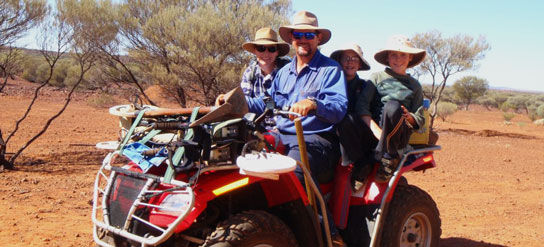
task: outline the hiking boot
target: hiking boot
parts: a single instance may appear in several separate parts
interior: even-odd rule
[[[381,158],[381,163],[376,174],[375,181],[379,183],[384,183],[388,182],[393,175],[393,173],[397,170],[400,160],[399,158]]]

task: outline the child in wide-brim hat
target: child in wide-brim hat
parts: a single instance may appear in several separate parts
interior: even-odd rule
[[[378,146],[377,144],[375,158],[382,162],[375,179],[379,182],[387,182],[397,168],[402,154],[407,147],[410,136],[413,130],[417,130],[423,126],[425,121],[423,113],[423,93],[421,84],[406,71],[422,62],[425,58],[426,54],[425,50],[414,47],[409,38],[402,35],[394,35],[388,39],[385,48],[374,55],[375,60],[383,65],[387,66],[384,71],[373,73],[370,78],[376,87],[377,92],[376,97],[378,97],[383,105],[380,116],[374,116],[373,119],[379,120],[379,130],[373,131],[375,136],[379,136]]]

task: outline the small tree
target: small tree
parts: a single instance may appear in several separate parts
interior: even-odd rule
[[[7,80],[14,75],[13,73],[17,71],[20,63],[21,56],[17,49],[12,46],[12,44],[31,29],[41,22],[48,11],[48,8],[45,0],[2,0],[0,3],[0,51],[1,55],[0,64],[0,75],[3,79],[0,83],[0,91],[1,93],[7,84]]]
[[[426,33],[417,33],[412,39],[414,46],[427,50],[427,57],[420,66],[415,68],[415,75],[418,76],[426,74],[430,75],[432,80],[431,91],[431,95],[424,95],[431,100],[431,104],[436,106],[440,101],[447,82],[450,76],[460,72],[477,68],[478,66],[477,62],[485,57],[485,53],[491,48],[485,38],[481,36],[476,39],[467,35],[456,35],[450,38],[443,38],[439,31],[431,31]],[[438,112],[432,110],[430,127],[433,127],[434,119]]]
[[[494,95],[491,97],[495,100],[496,104],[496,106],[499,110],[503,104],[507,101],[508,97],[509,96],[501,93],[498,93]]]
[[[487,111],[491,110],[492,107],[497,107],[497,102],[491,97],[486,97],[478,99],[478,104],[479,104],[485,107]]]
[[[447,117],[451,116],[452,115],[458,110],[458,106],[456,104],[449,102],[441,102],[435,107],[438,107],[437,112],[439,118],[443,120],[441,121],[446,121]]]
[[[465,110],[468,110],[469,106],[473,101],[479,97],[483,96],[488,90],[489,86],[486,80],[482,79],[472,76],[466,76],[454,82],[453,89],[457,97],[458,97],[465,106]]]
[[[527,95],[516,95],[508,98],[506,102],[510,108],[514,110],[515,112],[520,113],[524,110],[526,114],[529,114],[528,106],[530,101],[530,97]]]
[[[273,1],[257,0],[246,0],[230,1],[226,0],[208,1],[203,0],[197,1],[124,1],[119,7],[119,24],[121,38],[128,41],[129,55],[133,61],[139,64],[143,72],[152,81],[171,92],[183,107],[187,102],[187,96],[191,95],[192,100],[202,104],[212,104],[217,95],[230,89],[239,84],[241,71],[252,57],[241,49],[241,44],[252,39],[256,30],[266,26],[274,28],[286,23],[291,5],[290,1],[280,0]]]
[[[0,169],[7,168],[13,168],[16,160],[22,153],[25,149],[45,133],[49,127],[65,110],[71,101],[73,92],[83,80],[84,75],[93,65],[95,53],[93,47],[86,46],[79,42],[76,35],[73,35],[78,31],[77,27],[68,25],[65,18],[62,14],[63,6],[62,0],[57,1],[57,9],[60,11],[54,15],[54,19],[51,19],[51,23],[47,22],[42,24],[41,31],[42,39],[41,43],[42,47],[40,51],[43,57],[49,66],[47,78],[34,90],[34,94],[25,112],[21,118],[16,121],[14,130],[8,136],[4,141],[0,135]],[[5,154],[9,141],[19,129],[20,125],[28,116],[39,95],[40,90],[45,86],[49,84],[53,77],[53,72],[58,62],[68,51],[72,51],[68,54],[72,56],[78,65],[80,70],[78,81],[72,86],[61,109],[47,120],[41,130],[15,151],[13,155],[6,161]]]
[[[20,50],[10,45],[10,46],[4,48],[0,47],[0,78],[4,78],[3,82],[0,82],[0,92],[2,92],[6,85],[9,78],[13,78],[16,73],[20,73],[22,69],[22,60],[23,56]]]

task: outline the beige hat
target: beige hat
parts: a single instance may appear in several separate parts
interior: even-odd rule
[[[388,51],[397,51],[410,54],[414,54],[412,60],[408,63],[408,68],[414,67],[423,61],[426,55],[426,51],[422,49],[415,48],[411,42],[409,38],[403,35],[394,35],[389,38],[386,45],[386,48],[379,52],[374,55],[375,60],[380,63],[386,66],[389,66],[387,59],[388,55]]]
[[[361,71],[369,70],[370,66],[368,62],[363,58],[363,54],[362,50],[360,46],[356,44],[346,44],[348,45],[344,45],[342,49],[337,50],[332,53],[331,53],[330,57],[340,63],[341,56],[343,51],[351,50],[355,52],[359,57],[361,61],[360,65],[358,70]]]
[[[322,38],[319,45],[323,45],[329,41],[331,37],[331,31],[327,29],[323,28],[319,28],[318,23],[317,17],[313,13],[306,11],[301,11],[296,13],[293,19],[293,24],[289,26],[283,26],[279,28],[279,33],[282,39],[288,43],[292,43],[291,36],[291,32],[296,29],[301,30],[318,30],[322,34]]]
[[[245,50],[255,54],[255,45],[277,45],[278,49],[278,56],[283,56],[289,53],[290,47],[288,43],[278,42],[277,33],[270,28],[260,28],[256,33],[254,41],[244,43],[241,47]]]

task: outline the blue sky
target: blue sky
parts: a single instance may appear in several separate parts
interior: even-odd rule
[[[361,78],[368,78],[371,72],[378,71],[384,68],[374,60],[373,55],[385,46],[386,39],[393,34],[404,34],[408,36],[433,30],[439,30],[445,38],[458,34],[465,34],[476,38],[481,35],[485,37],[491,48],[484,59],[479,62],[479,70],[463,73],[448,80],[448,85],[452,85],[455,80],[465,75],[474,75],[488,80],[491,87],[504,87],[521,90],[544,91],[544,79],[539,77],[537,72],[544,68],[544,1],[533,1],[523,0],[517,1],[469,0],[445,1],[441,0],[413,1],[398,1],[388,0],[378,1],[356,0],[335,1],[315,0],[293,0],[293,11],[307,10],[317,15],[320,26],[330,29],[332,33],[332,39],[322,47],[322,51],[326,56],[346,43],[358,43],[363,49],[364,57],[372,65],[370,72],[360,72]],[[422,83],[430,83],[429,79],[421,78]]]
[[[320,26],[330,29],[332,33],[332,39],[322,47],[322,51],[326,56],[346,43],[357,43],[363,48],[364,56],[372,68],[370,72],[360,72],[361,78],[368,78],[371,72],[383,70],[383,66],[373,60],[373,55],[383,47],[388,37],[394,34],[404,34],[408,36],[433,30],[439,30],[445,38],[458,34],[465,34],[476,38],[482,34],[491,46],[484,59],[479,62],[480,66],[478,70],[462,73],[449,79],[448,85],[452,85],[455,80],[466,75],[473,75],[486,79],[492,88],[503,87],[521,90],[544,91],[544,80],[537,75],[539,70],[544,69],[544,14],[544,1],[536,0],[503,1],[495,0],[458,0],[454,1],[436,0],[415,1],[387,0],[378,1],[362,0],[293,0],[293,11],[307,10],[317,15]],[[35,48],[33,37],[27,37],[17,44]],[[429,78],[420,78],[422,83],[430,83]],[[54,4],[54,0],[47,1]]]

